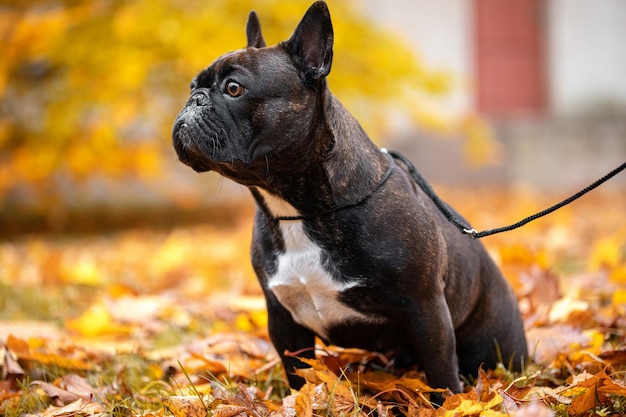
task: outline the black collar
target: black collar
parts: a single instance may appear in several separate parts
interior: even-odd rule
[[[381,189],[390,177],[395,165],[393,158],[384,147],[381,151],[388,157],[389,163],[388,167],[376,186],[367,194],[359,200],[359,201],[342,206],[336,207],[330,210],[321,213],[310,215],[288,216],[279,216],[273,218],[277,221],[298,221],[316,218],[317,217],[323,217],[342,210],[362,205],[380,189]]]

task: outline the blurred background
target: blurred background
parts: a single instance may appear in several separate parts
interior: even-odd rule
[[[328,1],[335,29],[335,58],[328,84],[379,145],[406,152],[430,180],[440,185],[509,187],[524,184],[562,194],[582,187],[626,160],[626,24],[626,3],[620,0],[385,0]],[[250,207],[246,190],[212,174],[198,175],[178,162],[171,146],[170,130],[173,119],[187,99],[190,79],[219,55],[245,45],[245,20],[250,9],[258,10],[266,40],[272,44],[288,38],[311,1],[171,0],[52,1],[2,2],[0,10],[0,236],[47,231],[88,231],[140,225],[154,227],[201,221],[227,221],[222,207]],[[608,186],[624,190],[626,176],[615,178]]]

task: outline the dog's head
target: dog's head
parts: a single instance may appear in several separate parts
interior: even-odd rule
[[[310,7],[289,39],[272,47],[266,47],[257,16],[254,11],[250,13],[247,24],[247,48],[224,54],[192,80],[190,98],[175,120],[173,127],[173,144],[180,160],[198,172],[213,170],[245,185],[264,185],[270,165],[296,163],[303,154],[323,145],[314,143],[324,125],[323,95],[326,89],[325,78],[330,71],[332,59],[333,33],[329,12],[325,3],[318,1]]]

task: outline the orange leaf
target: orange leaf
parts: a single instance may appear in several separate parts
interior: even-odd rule
[[[190,356],[201,361],[205,365],[194,368],[195,371],[203,370],[207,371],[211,374],[216,375],[227,374],[228,370],[222,363],[209,359],[203,355],[194,351],[190,352]]]
[[[582,389],[580,394],[573,398],[572,403],[568,409],[569,412],[576,415],[581,414],[593,409],[599,405],[606,399],[606,395],[611,394],[615,395],[626,396],[626,387],[616,383],[603,371],[597,374],[580,381],[576,385],[577,388]]]
[[[45,347],[39,348],[31,348],[28,342],[17,338],[10,335],[7,339],[7,346],[10,351],[16,355],[18,359],[37,362],[46,365],[54,365],[64,369],[83,370],[88,370],[92,369],[92,365],[86,362],[81,358],[75,358],[67,357],[67,354],[63,354],[49,353]]]
[[[315,395],[316,386],[307,382],[300,390],[295,400],[294,407],[295,411],[295,415],[301,417],[311,417],[313,414],[313,399]]]
[[[319,360],[300,358],[301,361],[311,366],[314,373],[318,380],[326,384],[327,389],[329,393],[336,397],[341,396],[339,397],[351,398],[354,396],[346,384],[342,381],[333,373]],[[306,377],[300,374],[300,371],[306,371],[306,369],[300,369],[295,372],[301,376]]]
[[[28,355],[30,348],[27,342],[14,336],[10,333],[7,339],[6,347],[19,358]]]
[[[599,379],[599,384],[597,388],[599,392],[607,394],[612,394],[622,396],[626,396],[626,387],[615,382],[607,375],[605,371],[602,371],[595,376]]]
[[[392,390],[402,386],[413,392],[442,392],[446,390],[432,388],[422,381],[420,379],[414,378],[401,377],[399,378],[393,375],[381,372],[366,372],[361,377],[361,384],[367,388],[378,391],[383,391]]]

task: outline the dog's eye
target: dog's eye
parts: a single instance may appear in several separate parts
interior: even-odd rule
[[[245,92],[245,88],[241,85],[238,83],[234,81],[228,81],[226,85],[225,91],[229,96],[234,97],[239,97]]]

